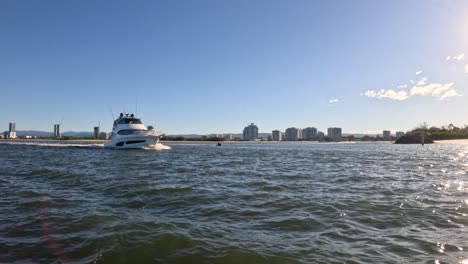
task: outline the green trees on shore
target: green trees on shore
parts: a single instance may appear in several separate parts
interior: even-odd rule
[[[464,127],[458,127],[452,124],[446,126],[438,127],[433,126],[429,127],[427,123],[423,123],[411,131],[411,133],[424,133],[424,135],[434,140],[457,139],[468,139],[468,125],[464,125]]]

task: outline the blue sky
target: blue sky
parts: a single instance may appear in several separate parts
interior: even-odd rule
[[[36,130],[53,131],[53,124],[62,121],[62,131],[91,131],[93,126],[101,124],[101,130],[110,131],[112,122],[111,108],[115,115],[123,111],[136,112],[147,125],[154,125],[160,133],[240,133],[247,124],[254,122],[262,132],[291,127],[314,126],[323,131],[332,126],[342,127],[344,133],[410,129],[423,122],[438,126],[453,123],[457,125],[468,124],[468,1],[278,1],[216,1],[0,1],[0,130],[7,130],[9,121],[16,122],[17,130]]]

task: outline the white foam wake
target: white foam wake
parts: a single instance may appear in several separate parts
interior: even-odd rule
[[[15,142],[10,141],[2,142],[0,141],[0,144],[11,145],[25,145],[29,146],[50,147],[65,147],[86,148],[102,148],[104,144],[94,143],[87,143],[89,144],[83,143],[71,143],[51,142],[36,142],[38,141],[30,142],[15,141]]]
[[[150,147],[144,149],[155,150],[169,150],[172,148],[169,146],[165,145],[161,143],[156,143],[156,144]]]
[[[0,144],[11,145],[25,145],[29,146],[48,147],[58,147],[81,148],[103,148],[105,144],[99,143],[81,143],[83,142],[76,143],[72,142],[68,143],[48,141],[43,142],[35,141],[28,142],[22,141],[0,141]],[[143,148],[143,149],[152,150],[168,150],[172,149],[171,147],[160,143],[158,143],[150,147]]]

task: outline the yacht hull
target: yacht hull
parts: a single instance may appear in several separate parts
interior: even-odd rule
[[[108,148],[125,149],[138,149],[151,148],[155,146],[158,142],[158,136],[122,136],[124,137],[120,137],[116,138],[104,143],[104,147]]]

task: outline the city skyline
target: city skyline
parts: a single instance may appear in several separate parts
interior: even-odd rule
[[[88,131],[99,124],[102,131],[111,131],[114,116],[121,112],[133,112],[147,125],[153,125],[159,133],[186,134],[233,133],[245,126],[246,121],[255,120],[261,130],[270,132],[280,127],[308,127],[310,123],[322,128],[337,126],[345,128],[345,133],[376,134],[383,130],[408,131],[424,122],[436,126],[454,124],[461,126],[467,123],[468,61],[468,1],[427,1],[419,0],[384,3],[372,1],[303,1],[287,2],[239,1],[234,3],[214,1],[192,2],[166,2],[144,1],[133,3],[117,1],[91,1],[69,2],[55,1],[27,2],[9,1],[0,3],[0,31],[6,41],[0,42],[0,90],[3,98],[0,113],[0,131],[7,131],[9,122],[16,122],[19,130],[51,131],[60,121],[62,131]]]
[[[271,131],[260,131],[255,123],[251,123],[251,124],[244,128],[243,132],[236,131],[232,132],[223,131],[219,132],[199,133],[190,133],[196,135],[203,135],[224,134],[228,135],[231,134],[244,134],[246,129],[251,126],[255,126],[256,130],[255,134],[272,134],[272,132],[277,131],[284,135],[288,129],[292,128],[300,131],[300,133],[307,130],[311,129],[313,130],[307,133],[317,136],[317,133],[324,132],[317,128],[308,126],[304,128],[289,127],[284,129],[275,129]],[[346,129],[342,134],[350,135],[354,134],[371,135],[385,134],[387,132],[398,137],[398,133],[404,133],[410,130],[403,131],[394,129],[387,130],[383,130],[362,132],[346,131]],[[48,132],[53,133],[54,137],[60,137],[61,124],[53,124],[53,131],[46,130],[26,129],[20,129],[21,132],[28,131],[44,132]],[[102,128],[99,126],[92,126],[94,127],[82,130],[66,130],[66,132],[91,133],[96,134],[96,129],[99,132]],[[9,122],[8,129],[4,130],[0,129],[0,132],[8,132],[12,130],[12,124],[13,126],[13,130],[16,131],[16,122]],[[337,127],[328,127],[327,130],[336,128]],[[313,137],[315,136],[307,136],[306,138]],[[106,132],[106,129],[101,131]],[[178,135],[183,135],[181,134],[175,134]],[[343,128],[338,128],[340,130]]]
[[[295,141],[302,140],[307,141],[320,139],[320,134],[325,135],[324,133],[315,127],[298,128],[294,127],[289,127],[283,130],[278,129],[268,132],[261,132],[255,123],[252,123],[243,128],[242,133],[236,132],[209,133],[205,134],[190,134],[188,135],[209,136],[224,137],[228,136],[229,138],[234,139],[234,135],[240,135],[240,139],[247,140],[252,140],[260,138],[259,134],[268,135],[272,138],[273,141]],[[326,136],[333,139],[338,139],[346,135],[372,135],[379,136],[379,133],[342,133],[342,128],[335,127],[327,128],[327,132]],[[61,138],[61,124],[54,124],[53,132],[49,131],[27,130],[20,130],[22,136],[30,136],[32,135],[25,132],[39,132],[42,134],[47,133],[51,133],[54,138]],[[91,131],[87,130],[83,131],[67,131],[64,133],[71,133],[76,134],[82,133],[93,134],[94,138],[103,138],[102,134],[107,134],[110,132],[100,131],[100,126],[94,126]],[[384,130],[381,133],[384,139],[388,140],[390,136],[394,136],[397,138],[405,133],[404,131]],[[4,135],[9,135],[8,138],[16,138],[16,123],[10,121],[8,131],[4,131]],[[11,132],[15,132],[12,137]],[[386,139],[386,133],[388,134]]]

